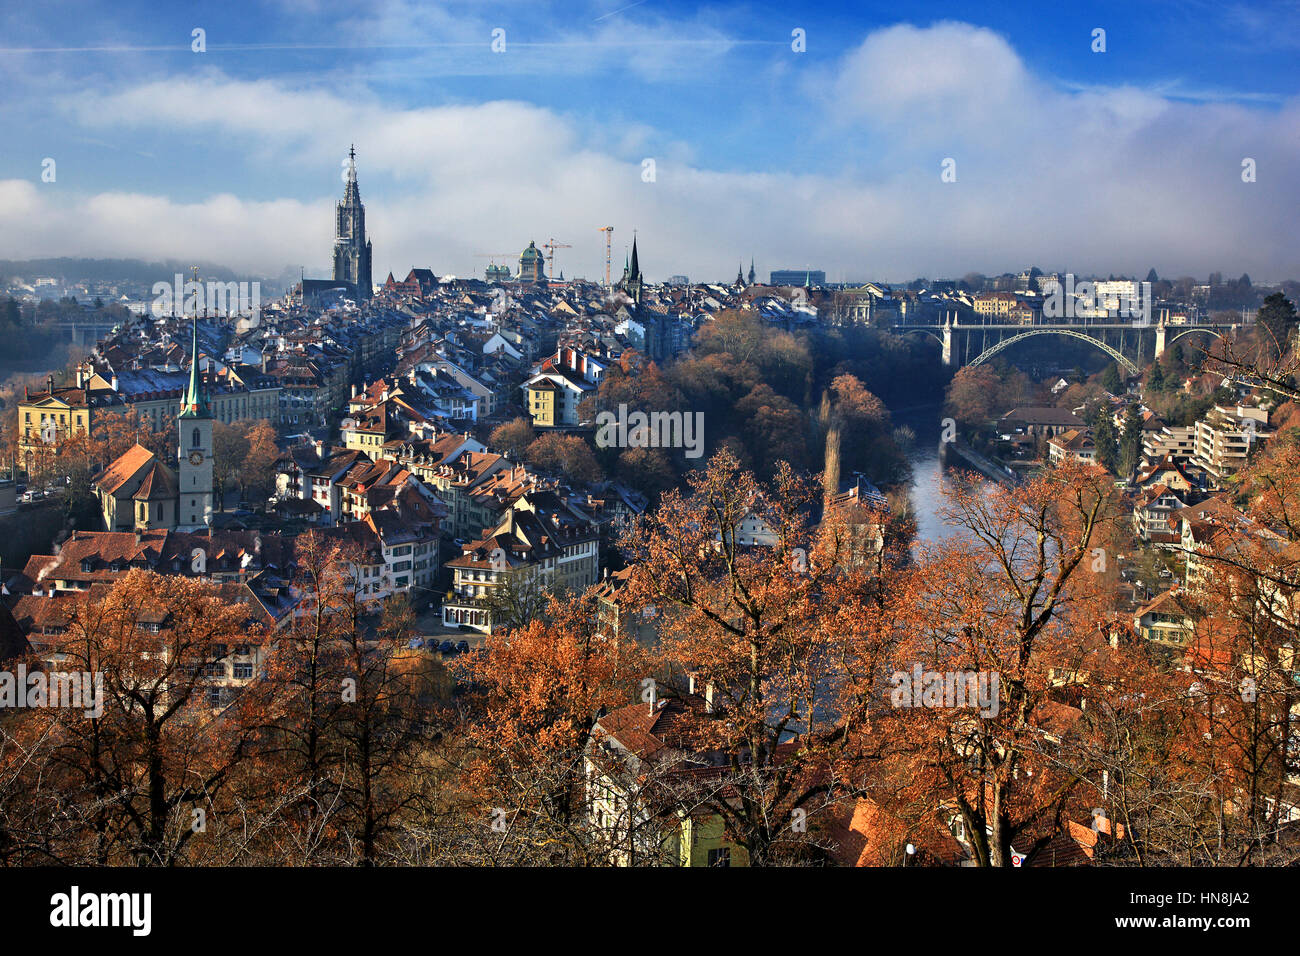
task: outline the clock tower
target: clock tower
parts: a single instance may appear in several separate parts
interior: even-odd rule
[[[177,528],[182,531],[195,531],[205,529],[215,508],[213,459],[213,419],[201,385],[197,344],[197,315],[193,321],[193,331],[190,381],[183,396],[178,422],[178,491]]]

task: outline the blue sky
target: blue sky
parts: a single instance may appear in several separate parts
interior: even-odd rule
[[[292,263],[325,270],[342,155],[354,140],[379,275],[417,265],[462,274],[482,271],[481,253],[513,252],[552,236],[574,247],[559,252],[560,269],[594,278],[603,268],[601,225],[613,225],[616,259],[637,229],[648,274],[722,278],[752,256],[759,270],[812,266],[836,278],[890,280],[1025,268],[1202,275],[1212,269],[1264,279],[1298,276],[1294,215],[1300,199],[1300,3],[1093,4],[681,3],[625,0],[567,3],[285,3],[50,3],[0,12],[0,124],[0,257],[71,255],[200,258],[271,276]],[[191,52],[193,29],[206,31],[206,53]],[[941,181],[941,163],[955,159],[956,182]],[[1256,182],[1240,179],[1245,158],[1256,160]],[[56,160],[55,182],[40,179],[45,158]],[[1105,29],[1105,53],[1091,50],[1095,28]],[[806,34],[806,53],[790,48],[795,28]],[[490,48],[495,29],[505,30],[505,51]]]

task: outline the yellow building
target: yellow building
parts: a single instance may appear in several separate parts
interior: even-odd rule
[[[1012,311],[1018,303],[1018,299],[1013,293],[997,292],[979,294],[973,298],[972,304],[973,310],[980,316],[1004,319],[1008,319]]]
[[[548,379],[543,378],[525,386],[527,406],[526,406],[535,427],[554,427],[558,424],[557,417],[559,387]]]
[[[46,391],[36,393],[25,392],[24,398],[18,405],[17,434],[20,460],[28,472],[40,456],[47,454],[56,456],[64,444],[74,436],[90,434],[93,422],[91,393],[79,371],[77,386],[55,388],[53,375],[48,378]]]

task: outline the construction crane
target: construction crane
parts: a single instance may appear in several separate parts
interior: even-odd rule
[[[610,287],[610,242],[614,235],[614,226],[602,226],[594,232],[604,233],[604,287]]]
[[[571,244],[559,243],[552,237],[542,248],[551,251],[548,260],[548,264],[550,275],[552,279],[556,278],[556,274],[554,266],[555,250],[559,248],[572,248]]]

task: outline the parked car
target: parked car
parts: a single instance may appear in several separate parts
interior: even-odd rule
[[[454,655],[456,652],[456,646],[449,640],[444,640],[439,647],[440,654],[449,655]]]
[[[470,650],[470,646],[468,642],[464,640],[457,641],[456,648],[458,653],[468,653]]]

